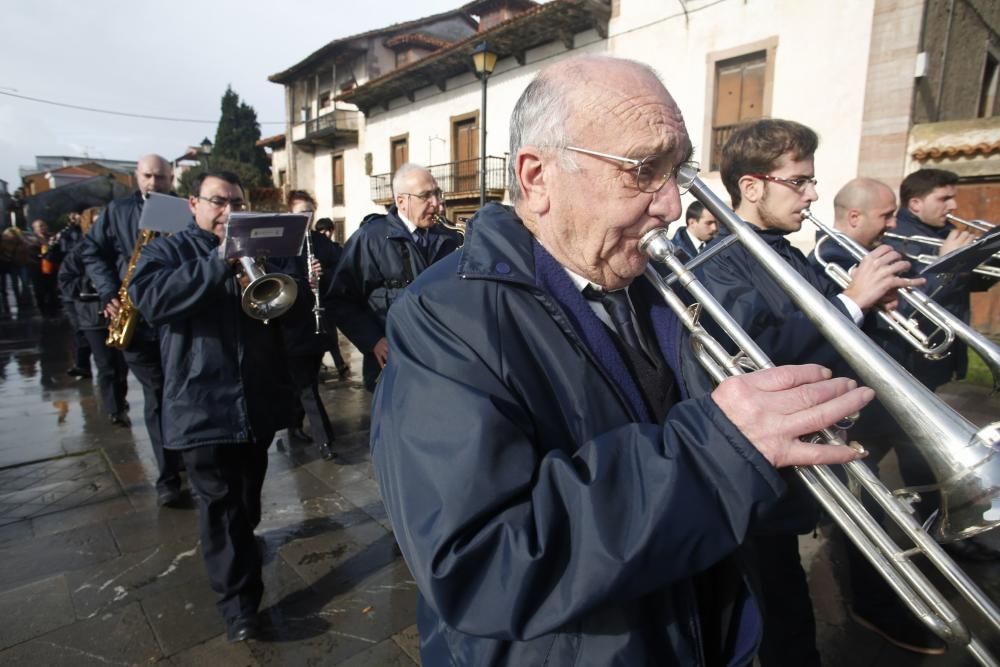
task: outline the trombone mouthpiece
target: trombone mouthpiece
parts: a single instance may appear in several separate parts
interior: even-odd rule
[[[642,236],[639,243],[639,250],[655,260],[662,261],[664,257],[675,255],[675,249],[674,245],[670,239],[666,228],[660,227],[651,230]]]

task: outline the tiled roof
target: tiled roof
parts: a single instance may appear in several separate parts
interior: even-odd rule
[[[914,159],[921,161],[932,159],[963,157],[987,156],[1000,152],[1000,140],[991,143],[983,142],[973,144],[951,145],[923,147],[914,150],[911,154]]]

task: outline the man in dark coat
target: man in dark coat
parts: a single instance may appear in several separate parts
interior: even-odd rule
[[[976,237],[967,230],[959,230],[946,217],[957,209],[955,199],[958,176],[953,172],[936,169],[922,169],[908,175],[900,185],[900,208],[897,218],[895,233],[900,236],[913,237],[919,236],[937,239],[942,243],[939,248],[913,241],[887,239],[887,243],[906,255],[915,256],[927,254],[941,256],[972,243]],[[922,289],[939,304],[968,324],[971,312],[970,293],[989,289],[997,280],[969,272],[955,274],[926,274],[928,284]],[[967,345],[960,341],[955,341],[948,356],[939,360],[929,360],[916,353],[910,353],[908,368],[932,390],[954,379],[963,379],[967,371],[968,361]],[[918,271],[926,265],[916,261],[913,271]]]
[[[212,588],[220,597],[217,606],[225,619],[229,641],[241,641],[258,635],[257,611],[263,592],[260,555],[253,532],[261,516],[261,491],[267,467],[267,451],[276,430],[286,427],[292,389],[282,354],[274,354],[283,347],[281,327],[248,317],[241,308],[241,288],[247,277],[234,275],[234,263],[221,258],[219,247],[230,211],[242,209],[244,197],[237,175],[227,172],[213,172],[195,177],[189,202],[196,221],[183,231],[151,242],[144,250],[127,292],[145,318],[159,329],[164,372],[164,447],[182,455],[198,505],[202,550]]]
[[[461,250],[430,268],[398,299],[388,317],[389,360],[374,398],[371,445],[376,474],[400,546],[420,591],[418,621],[424,665],[743,665],[751,663],[760,632],[759,613],[732,556],[753,517],[778,498],[782,489],[774,466],[856,458],[852,449],[804,444],[798,436],[869,400],[871,393],[814,366],[775,369],[726,380],[710,395],[687,400],[695,360],[681,344],[680,325],[643,274],[647,261],[637,247],[642,233],[668,225],[681,214],[676,168],[690,156],[691,145],[678,109],[654,73],[636,62],[591,56],[566,60],[541,72],[522,94],[511,120],[511,209],[492,203],[478,213]]]
[[[364,355],[363,376],[365,387],[372,392],[377,379],[387,360],[388,350],[385,331],[386,316],[392,304],[409,284],[430,265],[454,251],[460,243],[458,234],[437,224],[436,217],[442,195],[435,180],[428,170],[416,164],[406,164],[398,168],[393,179],[394,204],[386,215],[368,219],[346,242],[338,267],[328,290],[325,306],[338,327]]]
[[[58,273],[58,284],[65,311],[73,326],[76,333],[84,337],[88,352],[86,377],[91,377],[89,355],[92,354],[97,368],[97,381],[103,410],[113,425],[127,427],[132,425],[127,413],[127,379],[128,369],[121,351],[105,345],[108,322],[98,301],[98,296],[87,274],[80,253],[81,247],[78,243],[64,257]]]
[[[881,303],[893,303],[896,288],[910,283],[897,275],[910,266],[888,246],[874,250],[855,269],[850,285],[844,291],[816,273],[803,254],[785,238],[802,227],[802,212],[818,199],[813,158],[819,139],[813,130],[791,120],[765,119],[739,127],[723,147],[720,172],[737,214],[757,229],[759,236],[843,314],[860,326],[865,324],[865,313]],[[815,639],[815,625],[806,577],[800,563],[798,537],[815,529],[819,508],[796,476],[784,474],[789,490],[782,502],[752,527],[748,544],[761,585],[765,614],[765,633],[759,659],[763,667],[820,665]],[[772,280],[761,265],[741,245],[735,245],[695,270],[709,291],[776,364],[818,363],[850,377],[850,368],[812,322]],[[862,420],[850,431],[852,441],[875,437],[880,421],[871,408],[862,414]],[[709,317],[702,322],[714,334],[719,332]],[[719,333],[716,337],[728,344],[729,340]],[[929,636],[935,649],[941,644]]]
[[[82,241],[81,256],[98,294],[104,313],[109,319],[114,317],[120,308],[119,293],[139,232],[139,221],[144,201],[150,192],[169,194],[172,186],[172,168],[167,160],[157,155],[147,155],[140,159],[135,173],[139,189],[130,196],[112,201]],[[143,387],[145,424],[158,465],[157,492],[160,506],[183,507],[180,473],[183,466],[179,454],[163,447],[161,420],[164,377],[161,369],[160,348],[155,328],[140,320],[130,344],[123,353],[129,368]]]
[[[687,260],[692,259],[704,249],[707,245],[718,233],[718,223],[711,211],[698,201],[694,201],[687,207],[685,215],[685,226],[678,229],[671,240],[683,253],[682,259]]]

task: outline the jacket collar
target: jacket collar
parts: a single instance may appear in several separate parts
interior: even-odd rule
[[[922,221],[909,209],[904,207],[899,210],[897,214],[897,228],[896,233],[908,236],[927,236],[941,238],[946,238],[953,227],[948,221],[943,227],[935,227],[928,225]]]
[[[530,286],[535,286],[535,264],[532,247],[534,239],[511,208],[497,203],[489,203],[481,209],[470,222],[458,266],[458,272],[463,278],[496,280],[519,283]]]

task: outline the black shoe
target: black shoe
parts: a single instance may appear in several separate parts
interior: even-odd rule
[[[113,425],[123,427],[131,427],[131,422],[127,414],[123,412],[115,414],[112,414],[109,416],[110,422]]]
[[[179,487],[169,487],[158,490],[158,505],[161,507],[178,508],[183,505],[183,493]]]
[[[852,607],[849,611],[851,617],[855,622],[879,635],[891,644],[908,651],[928,655],[943,655],[947,648],[947,644],[915,618],[907,609],[900,608],[896,613],[866,616],[860,613]]]
[[[306,442],[309,442],[313,439],[307,434],[304,431],[300,426],[295,428],[289,428],[289,436],[293,439]]]
[[[75,366],[67,370],[67,374],[74,377],[82,379],[87,379],[92,378],[92,373],[89,369],[85,369]]]
[[[1000,559],[1000,552],[988,545],[974,538],[967,538],[967,539],[949,543],[943,545],[943,547],[949,554],[957,559],[978,562],[990,562]]]
[[[256,614],[246,614],[237,617],[231,620],[227,621],[227,640],[232,643],[255,639],[259,633],[259,626]]]
[[[337,454],[332,450],[329,443],[321,443],[318,447],[320,454],[323,459],[328,461],[337,458]]]

